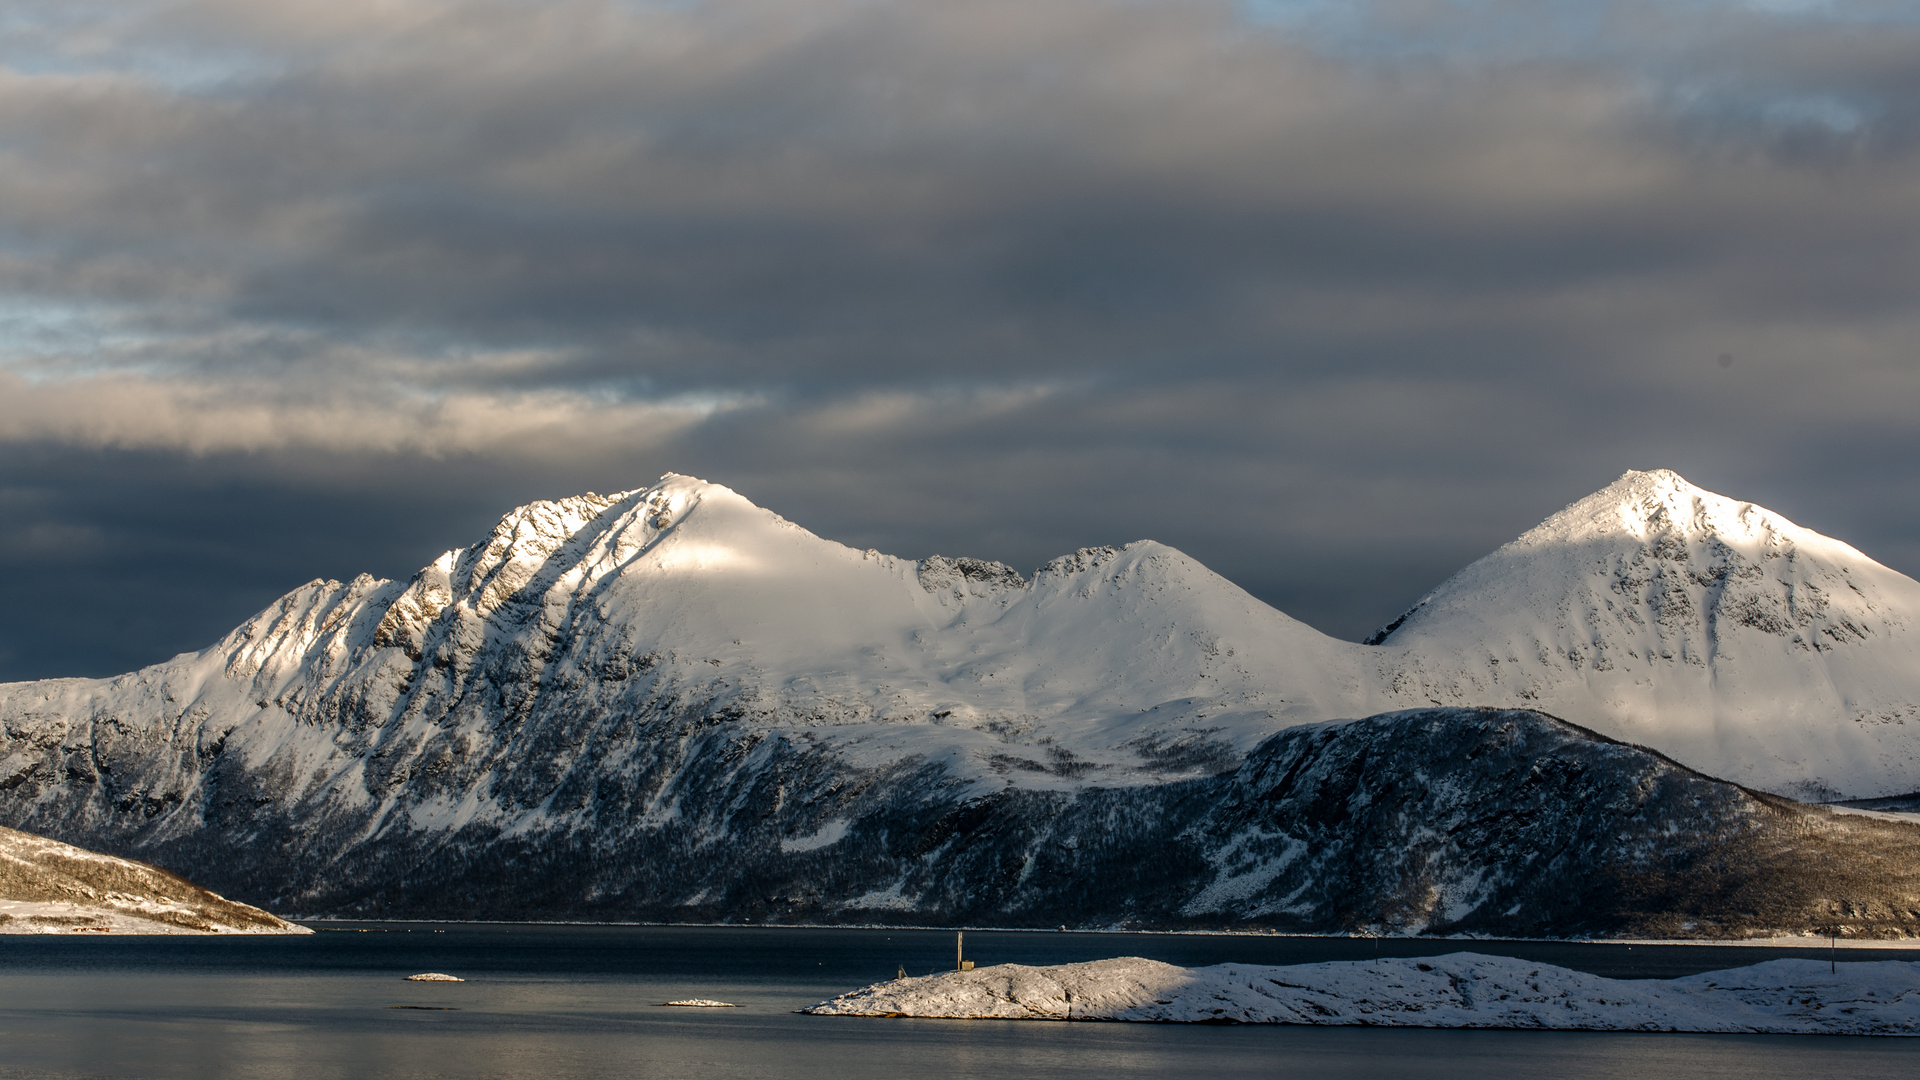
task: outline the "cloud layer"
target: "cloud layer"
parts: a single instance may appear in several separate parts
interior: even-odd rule
[[[201,644],[277,592],[319,573],[404,573],[520,498],[637,486],[665,469],[702,473],[835,538],[915,556],[942,549],[1032,563],[1070,547],[1151,536],[1177,544],[1296,616],[1356,638],[1457,566],[1630,467],[1666,466],[1835,534],[1908,573],[1920,569],[1913,459],[1920,245],[1916,12],[1906,3],[1206,3],[1175,0],[694,2],[378,0],[23,2],[0,16],[0,555],[0,601],[16,612],[60,606],[59,632],[26,614],[0,624],[0,677],[108,671]]]

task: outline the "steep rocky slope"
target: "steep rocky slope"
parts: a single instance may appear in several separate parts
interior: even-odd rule
[[[628,919],[1174,927],[1553,935],[1733,936],[1835,927],[1868,935],[1920,933],[1920,827],[1756,795],[1534,712],[1443,709],[1292,728],[1268,739],[1230,773],[1161,783],[1074,789],[971,785],[938,762],[862,770],[790,733],[723,724],[677,732],[663,720],[655,754],[554,793],[549,803],[579,815],[433,829],[384,827],[371,806],[326,813],[245,797],[200,830],[169,838],[157,830],[125,836],[236,891],[290,910],[364,916]]]
[[[109,856],[12,829],[0,828],[0,933],[101,932],[147,934],[213,933],[302,934],[311,932],[251,906],[230,901],[176,875],[147,864]]]

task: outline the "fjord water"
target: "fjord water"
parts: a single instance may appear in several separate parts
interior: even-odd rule
[[[320,924],[312,937],[208,938],[0,937],[0,1077],[307,1078],[565,1080],[577,1077],[736,1078],[1264,1076],[1325,1077],[1740,1077],[1908,1077],[1920,1072],[1920,1040],[1859,1038],[885,1020],[798,1016],[791,1010],[906,971],[923,974],[952,967],[954,935],[940,930],[388,924]],[[1188,966],[1229,961],[1277,964],[1439,954],[1463,949],[1459,942],[1180,935],[971,932],[968,957],[980,962],[1060,963],[1134,954]],[[1621,978],[1671,977],[1825,950],[1484,942],[1471,947]],[[735,1002],[739,1009],[660,1008],[657,1003],[694,996]],[[1913,953],[1848,950],[1839,962],[1914,958]],[[464,983],[409,983],[403,976],[432,970],[462,976]]]

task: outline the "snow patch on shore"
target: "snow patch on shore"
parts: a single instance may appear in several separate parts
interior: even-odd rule
[[[116,908],[71,902],[0,900],[0,934],[19,935],[104,933],[124,935],[158,935],[311,934],[310,929],[287,923],[280,927],[233,926],[204,919],[204,913],[184,904],[125,903]],[[182,917],[192,918],[193,926],[177,921]]]

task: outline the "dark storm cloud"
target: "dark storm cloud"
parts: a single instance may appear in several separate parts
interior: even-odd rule
[[[1075,0],[1011,3],[222,2],[16,4],[0,21],[0,547],[8,609],[0,676],[108,671],[208,640],[270,596],[317,574],[404,574],[522,498],[632,487],[669,468],[709,476],[832,538],[915,556],[937,550],[1032,563],[1079,545],[1154,536],[1180,546],[1289,612],[1343,636],[1361,636],[1454,568],[1630,467],[1673,466],[1702,484],[1773,506],[1912,573],[1917,326],[1920,30],[1906,5],[1390,3],[1344,6]]]

